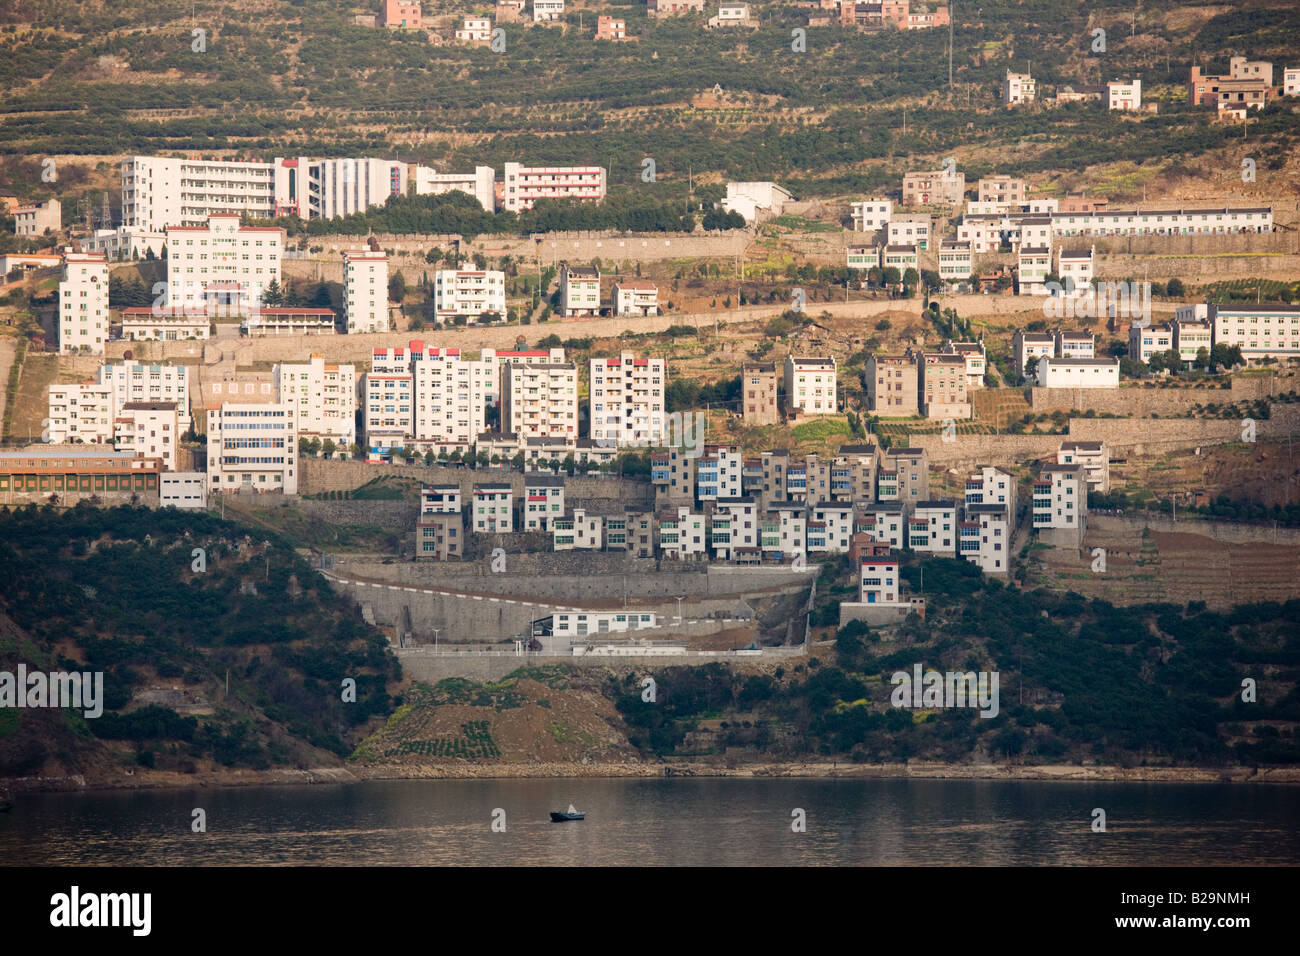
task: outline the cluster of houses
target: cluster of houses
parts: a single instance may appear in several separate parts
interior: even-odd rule
[[[654,507],[632,506],[604,514],[566,501],[563,476],[524,475],[519,489],[509,481],[474,482],[466,501],[461,483],[424,485],[416,535],[416,556],[450,561],[465,556],[466,534],[547,533],[554,550],[626,551],[640,557],[679,561],[716,561],[743,564],[788,563],[819,555],[854,554],[880,555],[879,547],[968,559],[990,574],[1009,573],[1011,538],[1018,524],[1016,477],[987,465],[965,479],[963,499],[931,499],[928,455],[923,448],[884,449],[866,444],[842,446],[832,457],[809,455],[798,459],[779,449],[746,459],[736,446],[708,445],[698,459],[673,449],[653,455],[651,477],[657,493]],[[1104,443],[1064,442],[1053,462],[1042,463],[1030,483],[1029,525],[1036,531],[1063,532],[1080,540],[1086,526],[1088,493],[1109,490],[1108,452]],[[862,603],[902,603],[900,591],[876,584],[864,586]]]
[[[860,2],[856,0],[803,0],[795,6],[810,9],[808,23],[810,27],[842,26],[868,30],[886,29],[911,30],[950,26],[950,12],[948,6],[929,3],[913,3],[909,0],[882,0],[878,2]]]

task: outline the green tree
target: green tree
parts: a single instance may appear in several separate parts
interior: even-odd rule
[[[321,450],[325,458],[331,458],[337,449],[336,443],[331,438],[326,438],[321,444]]]

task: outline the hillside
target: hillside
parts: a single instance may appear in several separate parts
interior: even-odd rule
[[[389,692],[400,671],[383,638],[281,539],[253,542],[238,526],[205,515],[131,508],[27,508],[0,512],[0,670],[13,673],[21,661],[30,671],[102,671],[104,714],[94,719],[72,710],[7,709],[0,711],[0,777],[81,775],[100,783],[154,770],[188,774],[213,770],[334,767],[394,704]],[[343,679],[356,680],[355,702],[343,702]],[[192,549],[206,548],[206,569],[196,573]]]

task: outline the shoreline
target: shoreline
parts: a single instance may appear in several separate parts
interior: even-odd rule
[[[532,762],[489,764],[456,763],[407,765],[392,764],[261,771],[239,770],[185,774],[170,772],[140,772],[91,778],[78,775],[59,777],[29,777],[0,780],[0,789],[7,788],[11,794],[196,789],[288,785],[354,784],[374,780],[418,780],[590,778],[595,779],[634,778],[837,779],[910,779],[1044,782],[1300,784],[1300,767],[1247,768],[1086,766],[1082,765],[967,765],[914,762],[907,764],[858,764],[834,762],[765,763],[728,766],[689,762],[555,763]]]

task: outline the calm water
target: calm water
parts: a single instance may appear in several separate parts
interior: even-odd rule
[[[277,787],[169,792],[18,795],[13,812],[0,815],[0,862],[72,865],[281,864],[330,865],[416,864],[853,865],[1294,864],[1300,862],[1300,790],[1278,786],[1097,784],[973,781],[886,780],[550,779],[544,780],[406,781],[303,787]],[[589,813],[584,823],[551,824],[547,811],[573,805]],[[1109,833],[1097,834],[1090,830],[1092,809],[1105,808]],[[191,833],[191,813],[196,806],[206,810],[208,833]],[[793,808],[807,810],[807,833],[791,832]],[[495,807],[506,810],[506,833],[490,829]]]

